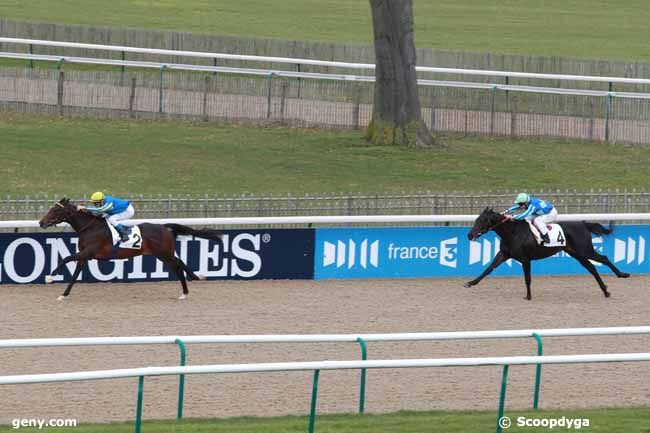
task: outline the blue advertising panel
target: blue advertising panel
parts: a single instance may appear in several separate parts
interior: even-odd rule
[[[267,230],[225,230],[222,243],[197,238],[180,236],[176,243],[176,254],[194,271],[211,279],[313,279],[314,229],[271,229]],[[49,274],[63,258],[77,251],[78,235],[71,233],[39,234],[0,234],[0,283],[43,283],[45,275]],[[160,261],[149,256],[140,256],[132,259],[104,261],[91,260],[82,272],[80,280],[85,282],[118,281],[132,282],[177,279]],[[69,281],[76,264],[71,261],[54,281]]]
[[[437,227],[401,228],[325,228],[316,230],[315,268],[314,279],[359,278],[402,278],[459,276],[470,277],[478,276],[490,263],[499,250],[500,240],[493,231],[474,241],[467,240],[468,227]],[[593,236],[594,248],[601,254],[607,255],[622,271],[634,274],[650,273],[647,238],[650,234],[650,225],[617,226],[615,232],[606,236]],[[532,262],[533,274],[552,275],[580,274],[587,272],[576,260],[562,252],[552,257]],[[520,263],[510,259],[494,271],[492,275],[506,276],[523,274]],[[598,271],[606,274],[611,272],[606,266],[595,263]]]

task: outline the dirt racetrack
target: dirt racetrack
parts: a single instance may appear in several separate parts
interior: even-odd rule
[[[79,337],[157,335],[329,333],[364,333],[650,325],[650,277],[633,277],[626,280],[605,277],[613,297],[605,299],[590,275],[571,277],[533,277],[533,301],[524,301],[523,278],[489,278],[471,290],[462,287],[464,279],[214,282],[192,283],[188,301],[178,301],[177,282],[126,284],[79,284],[65,303],[55,301],[64,285],[1,285],[0,338]],[[368,374],[366,411],[370,412],[447,409],[496,410],[501,374],[500,367],[370,370]],[[186,380],[185,417],[220,417],[246,415],[308,414],[312,372],[188,376]],[[2,386],[0,404],[0,424],[16,418],[75,418],[79,422],[133,420],[136,402],[137,378],[85,382]],[[545,366],[542,375],[541,408],[650,406],[650,366],[646,363]],[[171,365],[179,365],[179,352],[173,345],[0,350],[0,375]],[[188,364],[205,364],[339,359],[350,360],[361,357],[357,344],[311,344],[223,345],[188,345]],[[530,339],[392,343],[369,343],[369,359],[488,356],[535,354],[536,344]],[[650,335],[545,339],[545,354],[565,354],[650,351]],[[320,378],[318,412],[354,412],[357,408],[359,371],[323,371]],[[144,419],[172,418],[176,415],[177,376],[145,380]],[[529,408],[532,404],[534,367],[516,366],[510,369],[507,408]]]

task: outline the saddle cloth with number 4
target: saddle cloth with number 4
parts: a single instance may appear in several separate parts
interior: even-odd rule
[[[548,224],[547,228],[550,241],[551,242],[542,244],[545,247],[562,247],[566,246],[566,239],[562,227],[558,224]],[[542,240],[538,229],[530,222],[528,222],[532,232],[538,244],[541,244]]]
[[[112,245],[117,246],[120,248],[138,249],[142,249],[142,239],[140,229],[138,226],[129,227],[130,229],[129,237],[126,242],[122,242],[119,234],[113,225],[107,222],[112,236]]]

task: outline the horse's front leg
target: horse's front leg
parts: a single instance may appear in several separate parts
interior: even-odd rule
[[[532,299],[531,290],[531,265],[530,261],[523,261],[522,264],[523,269],[524,273],[524,277],[527,291],[526,297],[523,299],[530,300]]]
[[[63,294],[58,297],[57,300],[61,301],[65,299],[70,293],[72,287],[75,283],[82,269],[86,266],[87,262],[85,259],[77,261],[75,270],[73,274],[70,282],[66,288]]]
[[[94,252],[88,249],[75,253],[63,259],[49,275],[45,277],[45,282],[50,283],[54,282],[53,276],[59,273],[66,264],[73,261],[77,261],[77,265],[74,272],[71,280],[63,294],[56,299],[60,300],[64,300],[69,294],[79,274],[89,259],[93,256]]]
[[[489,274],[497,267],[505,261],[511,258],[502,251],[499,251],[493,260],[483,273],[476,278],[464,284],[464,287],[468,288],[479,283],[481,280]]]
[[[65,258],[59,263],[55,269],[53,269],[49,275],[45,276],[45,283],[53,283],[54,281],[53,277],[59,273],[67,263],[80,260],[81,253],[77,253],[69,256]]]

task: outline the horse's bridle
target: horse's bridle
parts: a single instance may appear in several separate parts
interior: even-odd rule
[[[500,225],[511,219],[504,215],[502,215],[502,218],[496,223],[490,227],[485,231],[481,233],[477,236],[477,238],[490,231],[493,230]]]
[[[94,221],[91,219],[90,221],[79,230],[76,232],[79,233],[79,234],[86,230]],[[65,206],[62,204],[58,202],[57,201],[56,205],[67,211]],[[68,214],[70,214],[70,212],[65,212]],[[60,221],[62,222],[66,221],[64,220]]]

